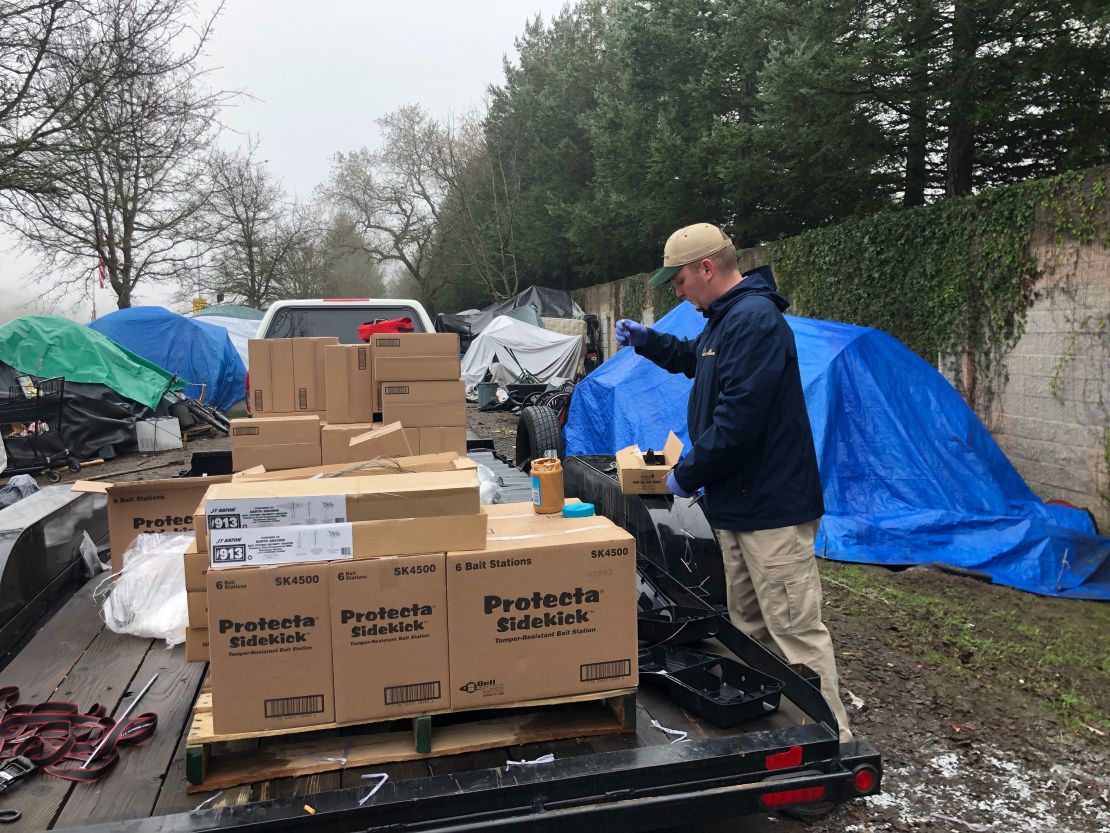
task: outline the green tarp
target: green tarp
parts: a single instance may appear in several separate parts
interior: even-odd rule
[[[0,327],[0,360],[22,373],[42,378],[62,376],[68,382],[102,384],[124,397],[155,409],[170,386],[172,376],[161,368],[116,344],[97,332],[68,319],[48,315],[22,316]],[[184,385],[179,381],[174,386],[178,389]]]

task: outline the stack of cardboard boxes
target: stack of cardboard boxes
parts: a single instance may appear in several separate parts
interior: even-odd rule
[[[250,341],[250,399],[255,420],[235,421],[231,434],[234,467],[237,472],[260,464],[271,470],[363,461],[368,453],[402,456],[450,451],[466,454],[465,388],[460,376],[459,341],[456,334],[377,334],[370,344],[340,345],[335,338],[263,339]],[[383,434],[368,435],[393,425],[400,426]],[[265,425],[277,418],[286,422]]]
[[[454,334],[375,334],[371,342],[373,357],[376,407],[385,423],[399,422],[405,427],[413,454],[425,454],[449,451],[466,454],[466,420],[465,387],[460,377],[461,372],[458,335]]]
[[[190,604],[189,659],[211,659],[214,730],[223,734],[341,723],[356,723],[636,686],[635,539],[606,519],[535,515],[530,503],[480,507],[474,464],[449,452],[400,460],[408,474],[343,471],[341,477],[317,477],[329,468],[237,475],[231,483],[210,487],[198,519],[198,541],[185,555]]]

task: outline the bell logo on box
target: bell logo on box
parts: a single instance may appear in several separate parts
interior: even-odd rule
[[[459,687],[459,691],[464,693],[473,694],[477,692],[497,685],[497,679],[489,679],[491,680],[470,681]]]

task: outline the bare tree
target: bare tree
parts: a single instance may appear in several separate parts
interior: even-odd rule
[[[289,269],[300,248],[311,242],[317,234],[313,219],[308,212],[288,203],[284,191],[274,179],[264,163],[256,159],[258,144],[252,141],[246,150],[230,153],[218,150],[211,157],[212,185],[211,199],[205,213],[207,220],[206,237],[214,247],[201,287],[240,299],[249,306],[260,308],[288,291]]]
[[[383,265],[394,263],[419,291],[420,299],[429,304],[446,283],[446,274],[434,267],[439,240],[451,239],[462,247],[469,267],[496,298],[514,295],[520,282],[512,255],[511,223],[491,227],[489,217],[505,220],[506,209],[490,212],[484,202],[507,202],[505,170],[490,156],[479,120],[474,115],[461,119],[458,126],[438,123],[417,105],[404,106],[377,121],[383,132],[383,143],[376,152],[365,149],[335,156],[329,182],[320,190],[323,198],[352,217],[367,242],[367,252]]]
[[[87,54],[95,43],[111,50],[113,75],[103,95],[97,86],[73,94],[71,108],[86,115],[72,130],[76,138],[67,159],[71,162],[56,172],[57,188],[43,192],[18,192],[11,202],[15,212],[3,218],[22,235],[25,249],[40,256],[40,268],[34,279],[58,300],[85,297],[99,271],[115,292],[120,309],[130,306],[138,285],[178,280],[198,254],[189,243],[199,237],[195,229],[212,190],[205,162],[216,116],[231,94],[202,90],[203,72],[196,62],[211,30],[212,18],[196,29],[193,4],[187,0],[97,0],[97,12],[77,35],[72,54]]]
[[[0,197],[12,193],[54,193],[59,187],[57,172],[72,170],[75,153],[88,148],[88,128],[92,109],[104,99],[122,71],[118,58],[122,48],[112,33],[101,30],[104,41],[88,37],[88,31],[95,28],[101,4],[79,0],[9,0],[0,5]]]

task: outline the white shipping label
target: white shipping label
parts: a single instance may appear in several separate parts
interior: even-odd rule
[[[210,550],[211,568],[215,569],[244,566],[261,566],[305,562],[315,562],[348,559],[353,558],[353,530],[349,523],[308,526],[271,527],[259,529],[210,530]]]
[[[210,531],[285,526],[312,525],[347,522],[345,495],[325,495],[321,496],[286,498],[263,498],[217,499],[206,501],[206,521]]]

